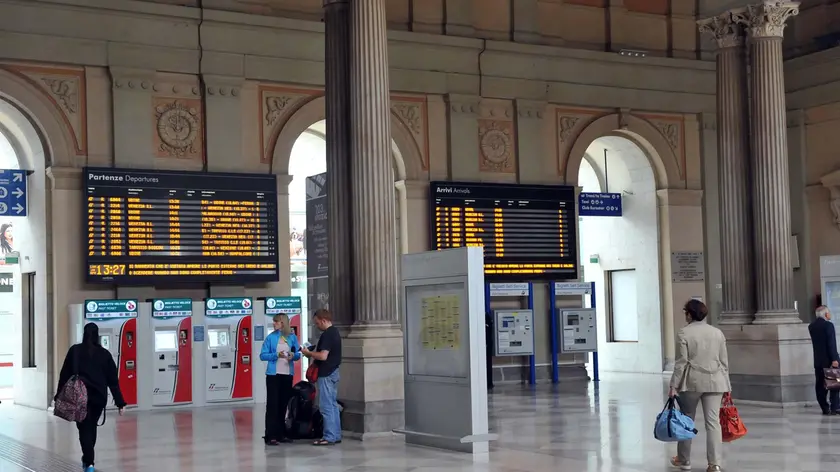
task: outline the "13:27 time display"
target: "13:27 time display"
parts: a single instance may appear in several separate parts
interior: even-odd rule
[[[126,275],[126,264],[90,264],[89,267],[89,274],[99,276],[121,276]]]

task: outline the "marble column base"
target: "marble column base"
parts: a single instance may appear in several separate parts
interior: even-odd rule
[[[737,400],[769,406],[799,406],[816,402],[814,395],[814,373],[811,343],[807,325],[803,324],[765,325],[723,326],[721,328],[727,340],[728,354],[733,397]]]
[[[354,325],[342,342],[343,355],[339,388],[339,397],[345,404],[342,427],[348,437],[365,440],[391,435],[393,430],[402,428],[404,424],[404,390],[403,337],[399,325]]]
[[[760,311],[756,313],[754,321],[752,323],[756,325],[772,325],[795,324],[802,324],[802,322],[797,311],[793,310],[787,310],[783,311]]]
[[[746,325],[752,323],[754,318],[754,314],[746,312],[727,312],[725,311],[721,313],[718,325]]]

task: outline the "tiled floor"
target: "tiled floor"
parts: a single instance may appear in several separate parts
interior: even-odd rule
[[[610,375],[599,386],[567,384],[555,389],[544,385],[535,390],[518,387],[497,392],[490,397],[491,428],[501,435],[488,456],[478,457],[405,446],[399,438],[360,443],[351,440],[332,448],[315,448],[303,442],[287,446],[266,448],[262,443],[262,407],[238,409],[220,408],[111,416],[100,430],[97,465],[105,472],[164,471],[239,471],[332,472],[343,471],[482,472],[569,471],[580,472],[665,471],[675,446],[659,443],[652,438],[652,421],[664,402],[664,382],[656,377]],[[741,406],[740,410],[750,431],[748,437],[726,446],[726,470],[733,472],[835,472],[840,470],[840,417],[822,417],[816,409],[783,410]],[[63,472],[65,463],[73,470],[79,455],[74,426],[38,411],[8,406],[5,401],[0,407],[0,472]],[[704,471],[703,431],[693,453],[697,471]],[[28,469],[3,464],[3,458],[22,463]]]

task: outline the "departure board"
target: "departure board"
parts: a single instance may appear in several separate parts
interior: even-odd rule
[[[575,191],[572,186],[535,186],[500,184],[434,182],[430,183],[431,237],[435,250],[468,246],[484,247],[485,280],[492,281],[568,280],[577,278],[578,268]]]
[[[272,175],[203,173],[195,172],[135,170],[100,168],[85,168],[83,180],[87,228],[86,263],[86,280],[90,283],[102,283],[122,285],[151,285],[198,282],[252,283],[279,281],[278,262],[277,198],[276,176]]]

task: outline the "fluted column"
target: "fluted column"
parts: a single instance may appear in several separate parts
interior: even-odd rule
[[[352,0],[351,5],[351,153],[353,239],[355,326],[376,325],[393,325],[397,324],[396,286],[396,251],[394,197],[394,180],[391,151],[390,103],[385,0]]]
[[[337,326],[353,324],[353,281],[351,230],[351,223],[350,128],[350,0],[324,0],[325,46],[326,135],[328,224],[329,278],[329,304]]]
[[[755,315],[754,261],[751,230],[750,190],[748,140],[746,61],[743,26],[737,23],[732,14],[728,13],[699,22],[700,32],[712,35],[718,45],[717,58],[717,109],[720,200],[722,276],[722,294],[723,308],[720,319],[720,324],[749,324]]]
[[[798,13],[798,2],[768,1],[750,6],[735,15],[747,28],[751,45],[751,140],[753,183],[753,208],[757,314],[754,324],[778,324],[801,323],[794,304],[793,271],[791,261],[791,225],[784,76],[782,46],[783,34],[786,20]]]

